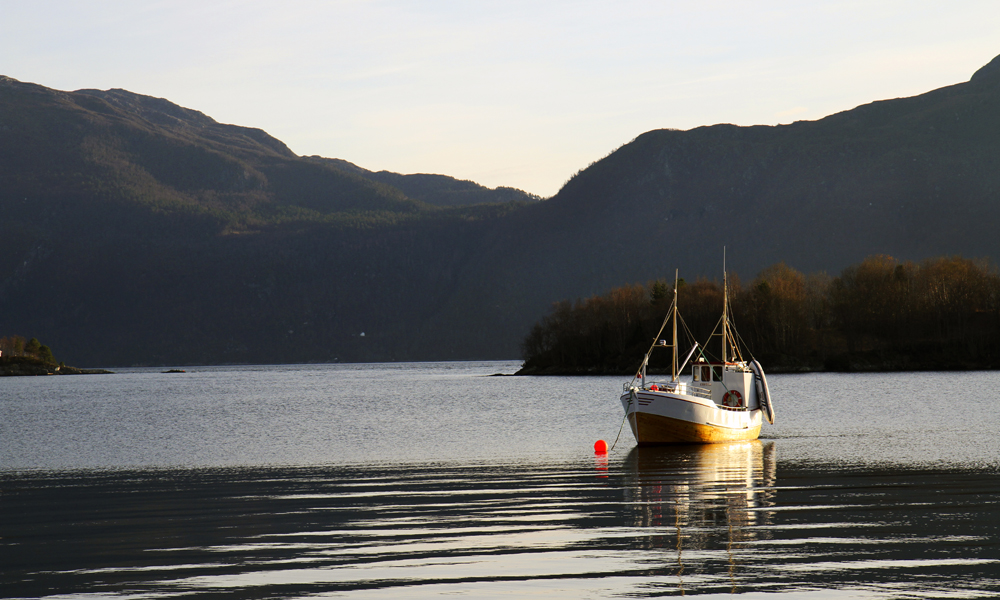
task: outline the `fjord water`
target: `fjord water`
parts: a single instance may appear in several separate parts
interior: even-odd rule
[[[621,424],[620,377],[489,377],[515,371],[518,363],[461,363],[190,368],[176,375],[141,369],[91,376],[0,379],[0,597],[300,597],[417,598],[456,595],[468,597],[616,598],[691,595],[756,598],[982,598],[1000,595],[1000,448],[996,405],[997,372],[769,375],[778,417],[757,442],[702,447],[636,448],[627,427],[608,457],[593,455],[594,440],[613,442]]]

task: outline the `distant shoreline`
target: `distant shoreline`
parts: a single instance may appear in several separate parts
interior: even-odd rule
[[[1000,365],[994,362],[978,361],[963,361],[950,356],[940,356],[926,357],[919,359],[906,355],[875,356],[871,354],[833,356],[822,364],[812,364],[762,363],[767,374],[842,373],[874,373],[992,371],[1000,369]],[[538,366],[529,366],[525,365],[515,372],[514,376],[620,376],[629,377],[635,374],[638,365],[625,369],[618,366],[576,366],[572,367],[556,365]],[[647,368],[647,374],[659,376],[670,373],[669,369],[657,368]]]
[[[114,372],[103,369],[85,369],[45,362],[37,358],[24,356],[20,357],[0,357],[0,377],[9,376],[33,376],[56,375],[112,374]]]

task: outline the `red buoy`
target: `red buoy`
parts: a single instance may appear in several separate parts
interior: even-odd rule
[[[608,448],[607,443],[603,440],[597,440],[594,445],[595,454],[605,454],[608,452]]]

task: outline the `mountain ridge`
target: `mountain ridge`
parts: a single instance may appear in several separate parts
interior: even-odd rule
[[[0,330],[45,338],[74,364],[95,365],[480,359],[514,358],[527,331],[556,301],[593,296],[624,284],[655,280],[679,267],[684,278],[721,275],[724,246],[730,270],[749,280],[757,271],[782,261],[803,272],[837,271],[872,254],[890,254],[904,261],[956,254],[972,257],[1000,256],[992,224],[1000,218],[1000,63],[995,59],[964,82],[908,98],[877,101],[820,119],[775,126],[710,125],[685,131],[663,129],[646,132],[575,174],[555,196],[542,201],[452,178],[367,171],[345,160],[298,156],[259,129],[217,124],[204,114],[119,90],[62,92],[0,79],[0,233],[13,249],[0,257]]]

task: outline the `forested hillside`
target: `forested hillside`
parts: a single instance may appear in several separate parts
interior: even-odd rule
[[[595,296],[628,283],[659,279],[679,268],[691,281],[720,272],[723,246],[728,247],[729,271],[747,277],[781,261],[800,272],[836,272],[871,255],[893,255],[905,263],[937,256],[997,257],[1000,246],[992,225],[1000,218],[1000,62],[994,60],[966,82],[910,98],[880,101],[816,121],[774,127],[718,125],[686,131],[649,131],[574,175],[556,196],[545,201],[510,188],[491,189],[439,175],[372,172],[342,159],[300,157],[259,129],[220,124],[196,111],[121,90],[64,92],[2,78],[0,91],[0,335],[17,333],[48,340],[68,363],[88,365],[417,360],[516,358],[525,335],[556,301]]]

